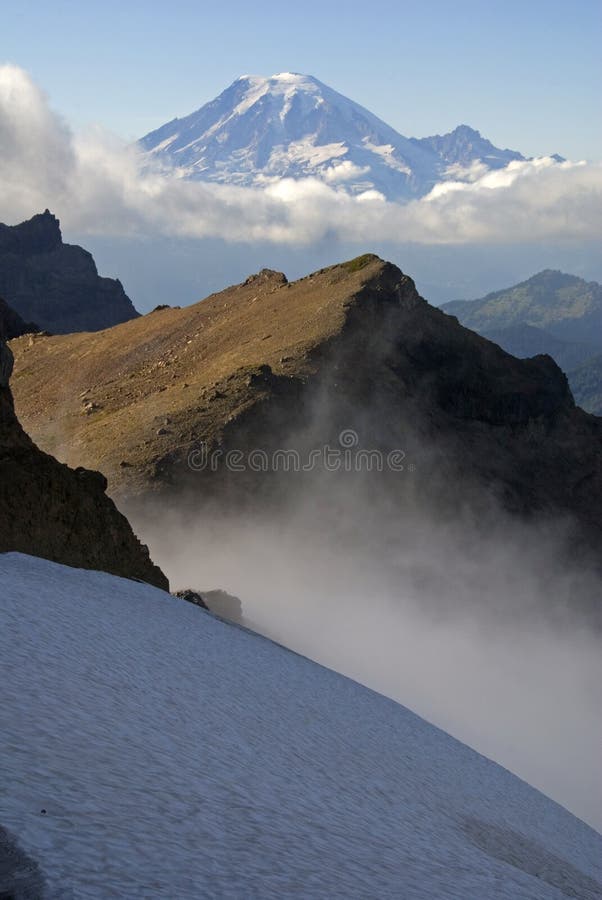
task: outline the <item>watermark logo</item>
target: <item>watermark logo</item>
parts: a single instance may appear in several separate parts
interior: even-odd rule
[[[387,452],[374,448],[370,449],[361,447],[358,433],[352,429],[343,429],[338,436],[338,447],[328,444],[305,451],[292,448],[279,448],[269,451],[257,447],[249,450],[233,449],[226,451],[219,448],[210,449],[204,442],[188,454],[188,466],[193,471],[201,472],[205,471],[216,472],[222,468],[232,473],[303,472],[323,471],[330,472],[401,472],[414,469],[414,465],[406,463],[406,453],[401,449],[394,449]]]

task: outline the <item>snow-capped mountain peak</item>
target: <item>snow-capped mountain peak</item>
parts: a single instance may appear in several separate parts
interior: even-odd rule
[[[241,76],[214,100],[182,119],[175,119],[141,139],[140,146],[149,157],[185,177],[242,185],[260,184],[273,179],[316,177],[330,184],[344,185],[347,191],[357,194],[375,190],[392,200],[420,195],[436,181],[437,158],[431,150],[418,147],[368,111],[311,76],[286,72],[267,77],[249,75]]]
[[[475,130],[463,125],[446,135],[418,139],[405,137],[369,111],[310,75],[283,72],[270,76],[242,75],[216,98],[184,118],[172,120],[141,139],[139,145],[149,163],[186,178],[248,186],[261,185],[284,178],[316,178],[339,190],[356,195],[381,196],[389,200],[406,200],[423,195],[444,177],[449,166],[466,166],[478,160],[491,169],[525,157],[516,151],[499,150]]]

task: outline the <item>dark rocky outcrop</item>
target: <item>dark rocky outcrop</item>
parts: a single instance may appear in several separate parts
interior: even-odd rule
[[[174,596],[187,602],[198,606],[203,609],[207,610],[208,606],[200,593],[191,589],[183,589],[174,592]]]
[[[97,331],[132,319],[139,316],[118,280],[100,277],[91,254],[79,246],[63,244],[59,220],[47,210],[16,226],[0,225],[0,294],[23,319],[35,321],[40,328],[55,333],[67,333],[79,331]]]
[[[7,341],[25,334],[36,332],[40,330],[36,324],[24,322],[22,318],[0,297],[0,340]]]
[[[207,610],[227,620],[240,624],[243,620],[242,604],[240,599],[221,589],[217,589],[199,592],[188,588],[173,592],[174,596]]]
[[[45,558],[68,565],[99,570],[126,577],[139,579],[168,590],[168,580],[150,559],[147,548],[137,540],[128,522],[105,493],[107,482],[101,473],[81,468],[71,469],[40,450],[22,429],[15,415],[9,384],[13,361],[12,353],[4,342],[0,340],[0,552],[16,551]]]

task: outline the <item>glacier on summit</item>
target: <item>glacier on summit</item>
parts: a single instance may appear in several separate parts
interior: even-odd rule
[[[292,73],[282,73],[269,77],[242,75],[215,99],[184,118],[172,120],[138,141],[147,161],[182,177],[243,186],[262,186],[286,178],[314,178],[354,196],[401,201],[423,196],[448,175],[461,178],[463,167],[469,174],[474,163],[490,170],[524,158],[518,151],[499,150],[474,130],[463,124],[447,135],[418,139],[405,137],[363,107],[313,77]]]

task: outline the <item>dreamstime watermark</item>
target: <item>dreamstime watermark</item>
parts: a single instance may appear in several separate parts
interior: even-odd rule
[[[294,448],[267,450],[256,448],[246,451],[238,449],[223,450],[219,447],[211,449],[203,442],[188,454],[188,465],[191,470],[199,472],[207,471],[216,472],[221,468],[234,473],[252,472],[257,473],[277,472],[292,473],[320,471],[333,472],[400,472],[414,470],[414,465],[406,463],[406,452],[400,449],[393,449],[387,452],[376,449],[361,448],[358,433],[351,429],[344,429],[338,436],[338,446],[325,445],[302,452]]]

